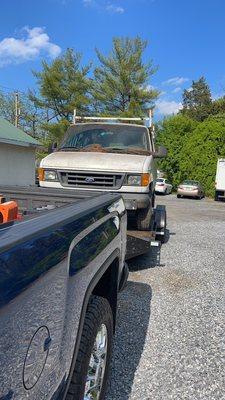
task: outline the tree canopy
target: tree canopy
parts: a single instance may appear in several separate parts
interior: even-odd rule
[[[214,194],[214,189],[217,159],[225,156],[225,115],[223,119],[212,117],[209,118],[197,126],[192,135],[190,140],[187,141],[181,153],[182,158],[182,162],[180,166],[181,174],[184,178],[196,179],[203,183],[207,194],[212,195]]]
[[[37,83],[39,90],[40,96],[31,95],[31,98],[37,106],[48,111],[50,113],[51,112],[49,119],[55,119],[58,121],[64,119],[71,122],[74,109],[76,108],[80,113],[85,113],[90,103],[90,95],[91,81],[88,75],[90,69],[90,65],[84,66],[81,65],[82,54],[76,52],[69,48],[62,56],[57,58],[50,64],[45,61],[42,62],[42,71],[38,72],[33,71],[34,76],[37,78]]]
[[[187,179],[199,180],[203,185],[207,195],[213,196],[217,161],[221,157],[225,157],[225,114],[220,114],[216,116],[211,116],[202,122],[192,120],[188,117],[180,115],[174,116],[164,121],[158,129],[158,141],[166,146],[168,150],[168,157],[160,162],[160,167],[167,175],[175,187],[184,180]]]
[[[157,142],[163,144],[167,148],[168,152],[168,156],[164,159],[162,159],[159,163],[160,168],[165,172],[168,178],[173,184],[173,185],[177,186],[183,178],[181,172],[182,156],[182,150],[186,143],[186,142],[190,140],[192,134],[198,123],[190,118],[183,115],[177,115],[164,120],[157,127]]]
[[[208,117],[212,112],[212,101],[210,89],[204,77],[201,77],[198,81],[193,81],[191,86],[188,90],[184,90],[183,95],[183,108],[181,112],[183,114],[198,121],[202,121]]]
[[[95,101],[95,106],[98,111],[102,113],[131,115],[144,115],[146,109],[152,105],[158,94],[157,90],[152,89],[149,83],[150,77],[154,74],[156,70],[153,66],[151,60],[148,64],[143,62],[143,54],[147,46],[147,42],[138,37],[133,39],[127,38],[114,38],[111,52],[108,56],[104,56],[99,50],[96,50],[100,65],[94,72],[94,80],[93,97]]]

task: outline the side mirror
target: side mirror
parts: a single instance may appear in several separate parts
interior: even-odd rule
[[[153,157],[156,158],[165,158],[167,155],[167,149],[163,146],[160,145],[154,153],[153,151]]]
[[[48,153],[50,154],[56,150],[58,145],[57,142],[55,142],[51,143],[48,147]]]

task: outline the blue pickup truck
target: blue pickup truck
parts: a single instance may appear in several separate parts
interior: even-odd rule
[[[15,223],[1,224],[0,233],[0,400],[23,400],[27,399],[38,400],[59,400],[102,400],[105,394],[116,316],[118,291],[123,287],[127,277],[127,270],[124,263],[126,247],[126,213],[122,197],[117,194],[104,194],[91,196],[86,193],[60,191],[60,194],[53,190],[47,193],[38,188],[32,192],[28,190],[12,190],[0,188],[7,199],[13,199],[17,201],[23,214],[23,220]]]

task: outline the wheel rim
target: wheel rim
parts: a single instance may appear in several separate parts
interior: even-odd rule
[[[84,400],[98,400],[100,397],[102,387],[104,378],[105,370],[107,359],[108,337],[106,325],[102,324],[96,336],[95,342],[92,350],[88,368],[88,372],[86,381],[85,388]]]

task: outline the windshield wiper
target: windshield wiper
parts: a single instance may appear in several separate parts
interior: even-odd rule
[[[142,155],[148,155],[151,153],[147,150],[146,150],[139,148],[128,148],[130,147],[125,148],[109,147],[105,149],[109,152],[121,152],[125,154]]]
[[[70,146],[66,147],[67,146],[60,148],[59,151],[65,151],[73,149],[71,150],[75,151],[78,151],[79,149],[80,148]]]
[[[106,147],[105,150],[108,151],[122,151],[123,152],[128,150],[125,148],[110,147],[109,147]]]

